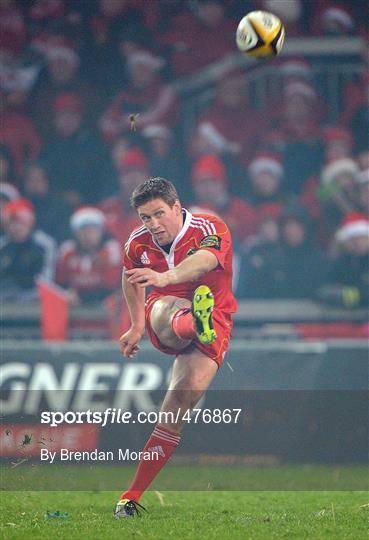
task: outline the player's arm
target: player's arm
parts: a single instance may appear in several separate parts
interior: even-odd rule
[[[200,250],[187,257],[176,267],[165,272],[168,281],[168,285],[173,285],[185,283],[191,281],[195,281],[205,274],[215,269],[218,265],[218,260],[215,254],[207,250]]]
[[[218,260],[216,255],[210,251],[201,249],[189,256],[174,268],[162,273],[156,272],[150,269],[142,268],[133,269],[126,272],[128,277],[129,284],[137,284],[141,287],[146,287],[152,285],[158,287],[165,287],[169,285],[175,285],[198,280],[200,277],[214,269],[218,266]]]
[[[126,269],[124,269],[122,275],[122,288],[130,315],[131,323],[130,329],[120,337],[121,350],[122,354],[131,359],[139,349],[138,345],[145,331],[145,290],[137,285],[129,282]]]
[[[138,287],[134,284],[130,283],[126,274],[128,270],[124,269],[122,275],[122,288],[127,304],[130,315],[131,321],[131,326],[139,331],[143,334],[145,327],[145,291]]]

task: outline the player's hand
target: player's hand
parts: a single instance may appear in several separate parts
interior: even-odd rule
[[[160,288],[166,287],[169,283],[169,278],[166,273],[167,272],[161,273],[157,272],[149,268],[135,268],[130,270],[126,270],[125,274],[129,283],[136,284],[140,287],[145,288],[143,287],[154,286]]]
[[[139,350],[139,343],[142,337],[144,332],[132,327],[120,337],[120,348],[121,352],[125,357],[129,358],[133,358]]]

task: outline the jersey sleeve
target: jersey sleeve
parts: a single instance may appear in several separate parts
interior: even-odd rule
[[[125,269],[129,270],[133,268],[143,267],[143,265],[139,259],[138,258],[136,252],[136,246],[134,238],[133,240],[130,240],[125,244],[123,258],[123,265]]]
[[[213,253],[217,258],[219,266],[223,268],[225,267],[225,260],[230,250],[232,250],[232,240],[230,232],[226,224],[222,221],[218,219],[209,219],[205,229],[208,234],[201,233],[203,234],[199,242],[199,249],[205,249]]]

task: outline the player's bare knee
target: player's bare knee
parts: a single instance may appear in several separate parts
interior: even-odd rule
[[[151,324],[152,328],[159,339],[163,343],[174,348],[183,349],[188,344],[178,338],[174,333],[172,329],[172,319],[174,314],[180,309],[186,307],[191,304],[188,300],[170,296],[168,296],[156,301],[151,312]]]
[[[151,325],[156,335],[158,335],[166,328],[170,325],[171,319],[171,315],[173,310],[174,302],[170,297],[165,297],[158,300],[154,303],[151,314]]]

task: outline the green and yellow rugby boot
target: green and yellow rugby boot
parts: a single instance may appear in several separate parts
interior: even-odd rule
[[[205,285],[201,285],[194,292],[192,303],[192,312],[196,326],[197,339],[204,344],[211,344],[217,337],[216,333],[213,326],[212,315],[214,304],[214,297],[209,287]]]

